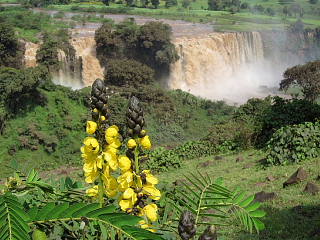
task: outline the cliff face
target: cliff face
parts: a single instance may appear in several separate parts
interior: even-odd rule
[[[178,37],[173,40],[178,51],[180,58],[176,63],[172,64],[167,84],[169,88],[188,91],[196,95],[216,100],[225,100],[238,103],[244,102],[251,97],[262,97],[270,94],[274,94],[283,73],[286,68],[306,61],[307,53],[317,54],[310,48],[315,46],[315,33],[307,33],[297,37],[300,41],[300,45],[294,50],[289,43],[297,40],[287,36],[286,32],[278,33],[240,32],[236,33],[215,33],[184,37]],[[92,35],[74,37],[69,41],[75,52],[72,59],[64,51],[59,51],[59,59],[62,63],[61,69],[54,77],[54,82],[76,88],[91,85],[95,79],[104,77],[102,68],[96,56],[96,44]],[[25,60],[26,66],[36,66],[35,58],[36,52],[39,47],[37,44],[27,43],[26,48]]]

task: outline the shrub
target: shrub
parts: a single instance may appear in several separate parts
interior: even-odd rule
[[[277,165],[282,164],[294,163],[299,162],[308,158],[319,156],[320,152],[320,122],[312,123],[307,121],[306,123],[295,125],[283,127],[276,131],[272,136],[270,140],[267,145],[268,154],[267,157],[267,161],[271,164]]]
[[[122,59],[115,59],[109,61],[107,65],[107,69],[105,73],[105,79],[108,84],[119,86],[136,86],[142,84],[148,84],[154,81],[154,71],[147,66],[134,60]]]

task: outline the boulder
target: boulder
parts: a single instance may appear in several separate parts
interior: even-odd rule
[[[320,189],[319,188],[316,184],[309,182],[308,182],[305,187],[304,192],[311,193],[309,194],[316,195],[318,192],[319,194]]]
[[[244,158],[242,156],[238,156],[236,159],[236,162],[240,162],[244,161]]]
[[[277,197],[277,194],[274,192],[270,192],[270,193],[262,191],[260,192],[259,192],[255,194],[255,198],[254,201],[261,202],[263,202],[271,200]]]
[[[270,175],[271,176],[267,176],[266,179],[267,181],[271,182],[275,180],[275,178],[274,177]]]
[[[214,161],[210,160],[203,162],[198,164],[197,167],[197,168],[201,167],[199,168],[205,168],[214,164]]]
[[[307,172],[301,167],[299,167],[296,172],[291,175],[283,184],[283,188],[284,188],[290,185],[295,184],[302,181],[306,180],[308,176]]]

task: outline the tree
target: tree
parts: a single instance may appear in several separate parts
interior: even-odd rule
[[[182,7],[184,8],[188,8],[190,6],[191,2],[190,0],[183,0],[182,3]]]
[[[152,7],[153,5],[155,9],[157,9],[160,3],[160,1],[158,0],[151,0]]]
[[[177,0],[165,0],[165,7],[168,8],[172,7],[173,6],[177,6],[178,3]]]
[[[306,100],[314,102],[320,95],[320,61],[313,61],[315,62],[310,62],[303,65],[298,65],[287,69],[284,73],[284,78],[280,84],[280,90],[286,90],[292,86],[298,86],[302,88],[302,92]]]
[[[223,9],[223,5],[222,0],[208,0],[208,9],[214,11],[224,10]]]
[[[105,80],[107,84],[110,84],[123,87],[137,87],[142,84],[148,84],[154,81],[154,72],[151,68],[144,64],[138,62],[134,60],[124,59],[113,59],[108,62],[106,69],[105,76]]]
[[[178,57],[175,47],[171,42],[172,29],[171,29],[170,25],[159,22],[148,22],[140,27],[140,30],[138,35],[137,50],[135,58],[137,60],[148,65],[156,71],[156,75],[159,76],[159,74],[167,74],[169,71],[170,64],[176,61]]]
[[[272,8],[268,7],[265,11],[266,14],[270,16],[274,16],[275,14],[275,12]]]
[[[36,55],[36,59],[37,63],[47,67],[48,70],[53,72],[58,70],[59,68],[58,48],[58,42],[49,35],[45,34],[43,38],[43,43],[37,51]]]
[[[7,24],[2,22],[1,24],[0,22],[0,67],[8,67],[21,68],[23,65],[24,49],[23,45],[19,42],[17,37],[14,32],[14,30],[11,26]]]
[[[37,102],[41,99],[38,89],[39,85],[44,85],[50,82],[48,71],[42,67],[30,68],[19,70],[20,69],[8,68],[4,67],[0,69],[0,105],[3,105],[5,108],[7,113],[16,113],[17,111],[28,103]]]
[[[102,0],[102,1],[104,5],[109,6],[110,0]]]
[[[309,3],[312,4],[317,4],[318,2],[318,0],[309,0]]]

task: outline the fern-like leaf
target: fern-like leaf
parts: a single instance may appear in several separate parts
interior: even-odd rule
[[[163,238],[159,235],[140,228],[135,226],[142,219],[139,217],[130,215],[123,213],[115,213],[115,207],[111,206],[100,208],[98,203],[94,203],[90,204],[78,203],[71,206],[67,203],[56,205],[49,204],[40,209],[34,208],[29,210],[31,220],[29,223],[30,225],[35,224],[39,224],[51,222],[55,222],[82,221],[95,221],[107,227],[104,230],[104,235],[107,234],[106,229],[113,229],[120,233],[124,236],[129,239],[138,240],[148,240],[152,239],[157,240],[162,240]]]
[[[180,206],[176,204],[173,205],[181,214],[182,210],[182,207],[186,208],[194,214],[197,225],[225,225],[224,221],[236,216],[236,217],[244,227],[244,228],[250,232],[254,229],[258,232],[264,228],[264,224],[257,218],[265,217],[265,212],[259,209],[260,203],[254,201],[254,195],[246,197],[246,193],[238,190],[234,191],[234,192],[221,185],[223,182],[221,178],[214,181],[208,175],[204,175],[198,172],[198,174],[190,173],[190,175],[185,177],[190,183],[184,183],[184,189],[178,189],[179,201]]]
[[[26,240],[30,239],[28,233],[30,232],[30,228],[27,223],[29,219],[28,215],[24,211],[22,205],[18,201],[16,197],[10,194],[7,194],[0,196],[0,240]]]

